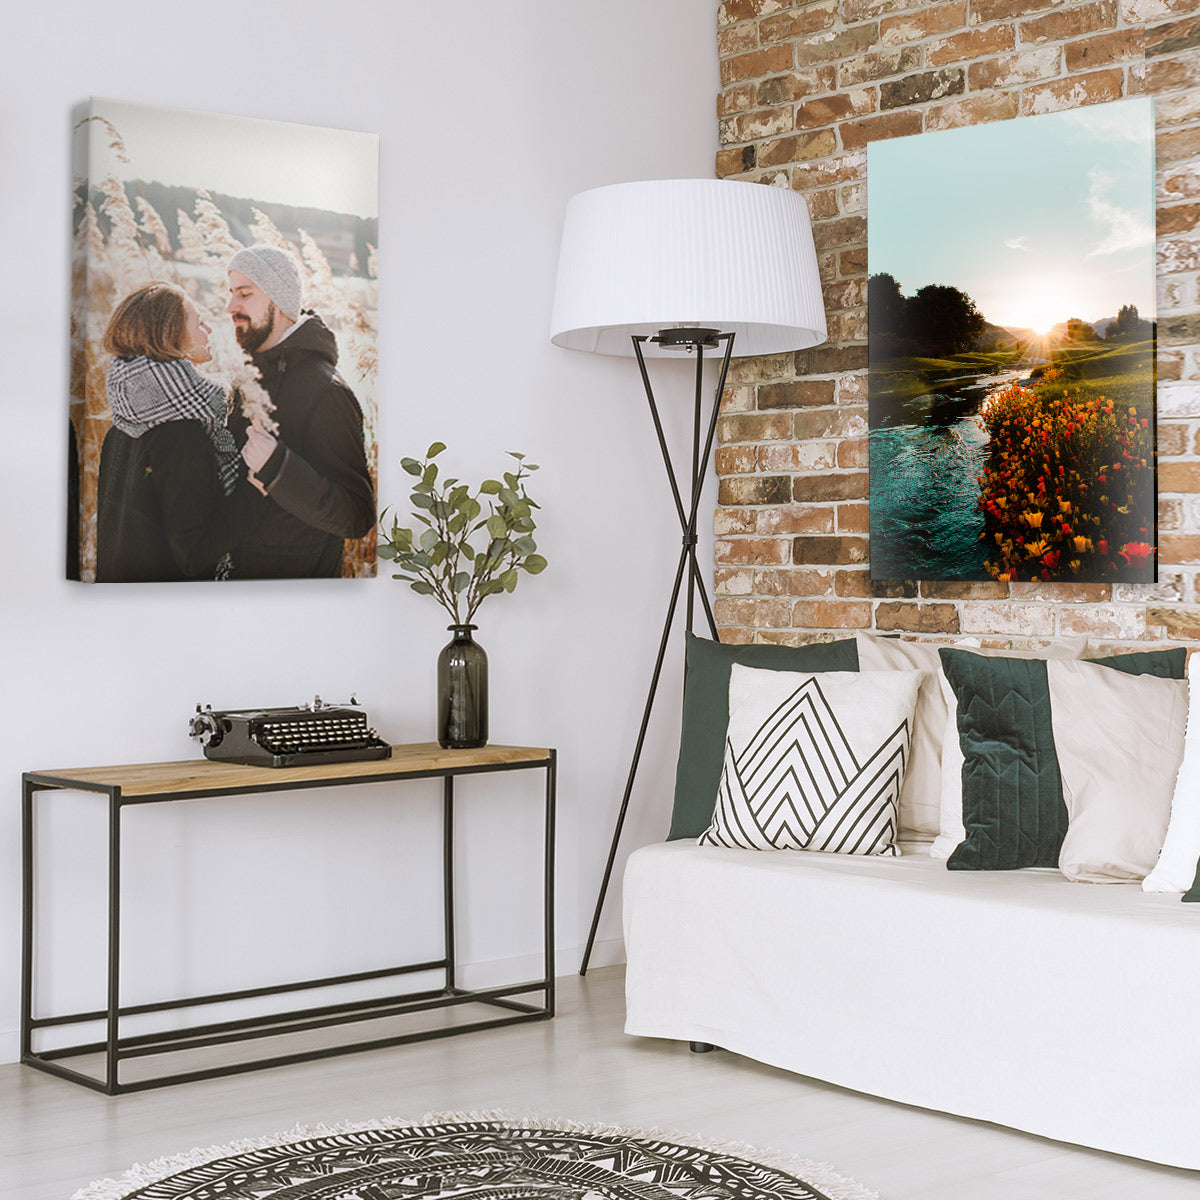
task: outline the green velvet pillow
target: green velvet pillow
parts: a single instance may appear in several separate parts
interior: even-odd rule
[[[711,823],[723,763],[729,715],[728,698],[731,664],[781,671],[813,672],[858,670],[857,646],[853,639],[797,647],[761,644],[737,645],[715,642],[687,633],[682,727],[671,825],[667,840],[698,837]]]
[[[958,649],[939,649],[945,675],[957,697],[957,721],[963,756],[963,814],[966,836],[947,861],[948,870],[1002,870],[1033,866],[1056,867],[1068,822],[1053,735],[1049,689],[1045,660],[985,656]],[[1094,659],[1089,661],[1131,674],[1150,674],[1166,678],[1183,678],[1186,650],[1174,648]]]
[[[1196,877],[1190,889],[1181,898],[1183,902],[1200,902],[1200,863],[1198,861]]]

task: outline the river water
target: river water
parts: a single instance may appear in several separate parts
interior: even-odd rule
[[[1028,378],[1032,365],[1000,374],[933,381],[930,386],[939,389],[885,411],[872,400],[869,441],[871,573],[873,579],[978,580],[989,578],[984,568],[983,519],[977,508],[978,481],[987,458],[988,440],[976,417],[988,398],[1003,387]]]

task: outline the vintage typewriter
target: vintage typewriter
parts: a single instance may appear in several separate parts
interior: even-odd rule
[[[329,705],[316,696],[310,705],[238,711],[218,711],[198,705],[190,722],[189,735],[203,745],[205,756],[210,759],[258,766],[285,767],[390,758],[391,746],[379,738],[353,696],[347,705]]]

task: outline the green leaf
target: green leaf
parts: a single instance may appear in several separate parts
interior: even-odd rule
[[[411,498],[412,502],[416,507],[428,510],[432,510],[435,502],[431,497],[420,493],[414,492]]]
[[[519,452],[506,452],[508,456],[512,457],[518,460],[522,460],[525,456],[525,455]]]
[[[434,463],[429,463],[424,472],[422,478],[422,483],[430,487],[436,482],[438,475],[438,466]]]
[[[519,553],[527,556],[535,553],[537,548],[536,543],[533,538],[526,536],[513,541],[514,549]]]
[[[493,539],[504,538],[508,532],[508,524],[501,515],[494,514],[486,521],[486,528]]]
[[[452,589],[455,593],[460,593],[468,587],[471,581],[471,575],[466,572],[460,572],[453,578]]]
[[[479,590],[479,595],[484,596],[496,594],[504,590],[503,585],[498,582],[493,580],[482,584]]]
[[[467,523],[467,519],[464,514],[460,511],[448,522],[447,527],[448,532],[457,536],[465,527]]]
[[[478,517],[483,510],[480,504],[475,498],[469,498],[462,506],[462,512],[466,516],[467,520],[472,521]]]
[[[539,464],[525,463],[523,465],[525,471],[530,472],[535,471],[539,469]]]
[[[380,542],[377,547],[377,556],[384,559],[395,559],[397,552],[391,545]]]
[[[435,590],[433,586],[422,580],[415,580],[410,585],[415,592],[425,595],[431,595],[435,594]]]
[[[430,446],[426,454],[426,459],[431,459],[445,450],[446,448],[445,444],[436,440]]]
[[[493,495],[501,492],[501,484],[495,480],[488,479],[481,484],[479,489],[482,494]]]
[[[504,481],[510,489],[516,489],[518,486],[518,481],[517,476],[511,473],[504,473]]]
[[[501,488],[499,491],[499,498],[502,504],[509,506],[517,503],[518,499],[517,493],[510,488]]]
[[[537,554],[532,554],[523,561],[522,565],[527,572],[534,575],[539,574],[544,571],[548,564],[546,559],[542,556]]]
[[[505,590],[511,594],[514,590],[518,581],[518,574],[516,569],[510,568],[501,574],[498,578],[498,582]]]
[[[410,458],[402,458],[401,463],[402,468],[408,473],[415,476],[420,476],[422,473],[422,466],[417,460]]]
[[[475,549],[469,543],[464,541],[460,546],[460,551],[467,560],[474,562],[476,555]]]
[[[429,528],[422,533],[420,540],[420,548],[428,553],[437,543],[439,539],[436,529]]]

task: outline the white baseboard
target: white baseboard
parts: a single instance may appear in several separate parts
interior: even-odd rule
[[[0,1063],[18,1063],[20,1056],[20,1049],[19,1030],[0,1030]]]

